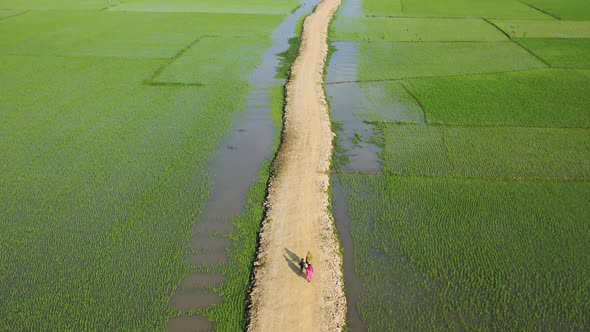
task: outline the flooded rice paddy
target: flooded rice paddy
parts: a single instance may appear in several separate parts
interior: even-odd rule
[[[453,14],[440,18],[438,4],[396,6],[377,0],[365,0],[368,15],[357,21],[351,11],[362,6],[346,1],[338,14],[340,18],[332,45],[335,49],[326,75],[326,90],[338,136],[336,172],[333,177],[333,211],[344,253],[344,270],[349,330],[532,329],[553,325],[557,329],[585,329],[588,325],[587,304],[580,298],[588,294],[575,280],[589,272],[577,266],[588,259],[566,248],[579,245],[577,232],[587,234],[588,229],[582,221],[588,210],[588,204],[579,204],[575,212],[555,203],[575,191],[588,192],[587,181],[583,168],[588,168],[585,107],[577,102],[589,94],[576,89],[587,84],[585,58],[573,55],[589,51],[583,42],[569,40],[582,31],[571,29],[558,40],[545,39],[556,33],[551,27],[571,28],[568,22],[548,21],[552,18],[523,6],[518,14],[502,3],[457,3],[444,8]],[[406,139],[403,129],[439,131],[440,153],[426,151],[436,147],[425,133]],[[439,166],[421,158],[453,157],[451,173],[424,173]],[[517,259],[533,242],[535,262]],[[496,166],[495,173],[510,173],[499,179],[486,179],[480,174]],[[559,247],[559,262],[542,252],[553,244]],[[556,106],[544,101],[544,95],[567,96]],[[391,166],[408,160],[423,173],[414,172],[407,163],[394,172]],[[496,11],[500,28],[480,13]],[[519,30],[518,23],[536,37],[511,36]],[[469,179],[461,168],[467,159],[473,178]],[[523,234],[508,241],[504,229],[511,236],[522,226]],[[483,56],[496,61],[491,68],[480,62]],[[546,137],[554,134],[559,144],[547,139],[533,139],[537,134]],[[483,132],[503,132],[488,140]],[[454,145],[453,138],[469,142],[460,147]],[[560,275],[562,263],[568,268],[567,277]],[[503,23],[515,15],[524,21]],[[555,222],[551,221],[556,210],[563,210]],[[545,19],[532,24],[525,17]],[[465,56],[459,60],[457,49],[465,50]],[[538,169],[528,158],[540,161]],[[489,253],[481,248],[488,246],[495,247]],[[524,265],[526,272],[521,280],[519,274]],[[564,236],[557,245],[556,233]],[[563,66],[570,66],[566,79]],[[470,160],[489,158],[476,164]],[[449,238],[466,231],[454,241]],[[452,65],[439,59],[453,59]],[[562,164],[570,157],[577,161]],[[554,158],[562,152],[569,156]],[[558,109],[561,117],[552,117]],[[417,21],[414,16],[428,16]],[[538,203],[542,198],[551,204]],[[543,147],[532,147],[538,141]],[[519,151],[531,147],[529,153]],[[534,190],[534,195],[522,194]]]

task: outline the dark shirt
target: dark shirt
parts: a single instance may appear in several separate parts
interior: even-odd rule
[[[299,264],[300,268],[303,269],[307,267],[306,264],[307,266],[306,261],[305,263],[302,259]]]

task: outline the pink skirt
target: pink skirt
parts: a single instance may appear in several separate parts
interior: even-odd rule
[[[313,269],[310,265],[306,270],[306,277],[307,281],[311,281],[311,280],[313,276]]]

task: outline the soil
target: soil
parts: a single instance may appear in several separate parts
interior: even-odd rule
[[[291,70],[291,78],[287,86],[287,94],[282,141],[275,163],[266,204],[267,214],[262,226],[259,251],[255,265],[248,331],[338,331],[344,328],[346,314],[346,302],[343,289],[342,262],[333,221],[329,211],[329,174],[333,135],[323,88],[323,74],[327,53],[327,31],[329,23],[340,4],[340,0],[324,0],[305,21],[299,54]],[[298,262],[309,250],[313,255],[314,277],[309,283],[299,269]]]

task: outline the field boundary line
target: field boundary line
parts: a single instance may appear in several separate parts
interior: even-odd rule
[[[110,9],[115,7],[119,5],[119,3],[114,3],[110,5],[99,10],[102,11],[108,11]]]
[[[191,48],[199,42],[205,38],[220,37],[216,35],[200,35],[191,42],[186,46],[178,51],[175,55],[170,58],[169,57],[167,62],[154,71],[150,77],[144,81],[144,84],[149,85],[153,83],[162,83],[155,80],[163,71],[175,61],[181,57]],[[164,83],[179,83],[182,85],[198,85],[196,84],[205,85],[197,82],[195,84],[175,82],[161,82]]]
[[[381,18],[404,19],[436,19],[459,20],[470,20],[488,18],[488,19],[509,20],[513,20],[514,18],[493,17],[473,16],[454,17],[444,16],[411,16],[389,15],[365,15],[359,17],[364,18]],[[516,20],[523,21],[553,21],[555,20],[546,19],[524,18],[519,18]]]
[[[480,176],[481,177],[470,176],[452,175],[448,176],[440,175],[430,175],[408,174],[398,174],[391,172],[386,172],[383,174],[387,175],[409,177],[436,178],[451,178],[456,179],[477,180],[481,181],[512,182],[536,182],[540,183],[547,182],[559,183],[560,182],[564,183],[583,182],[590,182],[590,178],[560,178],[538,177],[510,177],[506,176],[502,177]]]
[[[145,86],[168,86],[172,87],[189,86],[201,87],[206,86],[206,84],[198,82],[189,83],[177,82],[169,82],[149,81],[144,81],[143,84]]]
[[[420,124],[424,125],[427,124],[427,113],[425,108],[421,102],[407,87],[404,83],[403,81],[399,82],[399,83],[402,87],[416,102],[422,111],[423,115],[423,120]]]
[[[463,124],[459,123],[449,123],[431,122],[426,125],[436,127],[443,126],[448,127],[471,128],[492,128],[496,127],[515,128],[538,129],[545,129],[568,130],[590,130],[590,126],[586,127],[563,127],[559,126],[555,127],[546,126],[524,125],[498,124],[474,124],[467,123]],[[379,124],[400,125],[411,126],[420,125],[415,123],[409,122],[402,122],[380,121],[368,121],[365,123],[374,124]]]
[[[204,38],[204,36],[199,36],[191,42],[186,46],[180,50],[164,64],[157,69],[152,74],[146,81],[147,82],[153,82],[156,77],[160,74],[170,65],[177,59],[179,58],[191,48]]]
[[[511,41],[509,40],[496,40],[492,41],[478,40],[431,40],[433,41],[425,40],[376,40],[372,41],[366,40],[356,40],[352,42],[349,40],[334,39],[333,42],[346,43],[365,43],[369,44],[374,43],[433,43],[431,44],[440,43],[442,44],[447,43],[506,43]]]
[[[503,34],[511,41],[513,40],[511,36],[509,34],[487,18],[482,18],[482,20],[486,22],[495,28]]]
[[[531,51],[531,50],[527,48],[516,40],[514,39],[511,41],[513,42],[519,46],[533,56],[550,68],[552,67],[548,62],[536,54]]]
[[[558,20],[563,20],[558,16],[556,15],[544,10],[530,4],[526,3],[522,1],[519,1],[520,3],[524,5],[540,12],[554,18]]]
[[[550,67],[545,67],[526,69],[512,70],[504,71],[500,71],[481,73],[474,73],[451,75],[427,76],[412,77],[398,78],[382,79],[362,80],[357,80],[337,81],[325,83],[328,85],[349,84],[356,83],[374,83],[387,82],[406,81],[424,79],[448,78],[461,77],[481,76],[486,75],[491,75],[509,73],[528,72],[551,69],[588,69],[586,68],[576,68],[554,67],[548,66]]]
[[[463,176],[455,174],[451,175],[431,175],[407,173],[398,173],[390,171],[376,172],[372,171],[338,170],[332,170],[331,174],[354,175],[368,175],[377,176],[381,175],[411,178],[446,178],[483,181],[494,182],[537,182],[541,183],[546,182],[559,183],[590,182],[590,178],[569,178],[565,177],[561,178],[541,177],[518,177],[500,176],[496,177],[486,176],[482,176],[478,177],[474,176]]]
[[[351,170],[346,170],[336,169],[329,172],[332,174],[359,174],[376,175],[380,175],[387,174],[386,172],[380,171],[371,171]]]
[[[0,56],[28,57],[45,57],[68,58],[77,58],[82,59],[87,58],[102,59],[125,60],[131,60],[129,61],[138,60],[159,60],[161,61],[170,59],[169,58],[161,57],[149,58],[151,57],[130,57],[107,55],[75,55],[53,54],[45,54],[23,53],[3,53],[2,54],[0,50]]]
[[[582,66],[578,67],[568,66],[553,66],[550,68],[556,69],[573,70],[589,70],[590,68],[590,66]]]
[[[0,18],[0,22],[1,21],[11,18],[23,15],[31,11],[32,10],[25,10],[18,12],[11,15]]]

